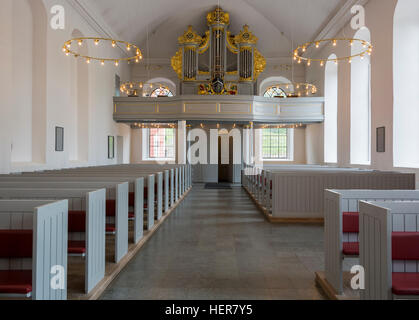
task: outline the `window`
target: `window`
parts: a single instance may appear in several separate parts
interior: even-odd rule
[[[175,129],[169,128],[151,128],[147,130],[148,134],[148,159],[175,159]]]
[[[282,128],[267,128],[262,130],[262,160],[292,160],[291,149],[292,141],[291,143],[292,133],[292,129]]]
[[[272,86],[265,91],[264,96],[266,98],[286,98],[287,96],[283,89],[282,89],[278,86]]]
[[[417,89],[419,86],[419,1],[415,0],[399,0],[395,11],[394,20],[393,55],[393,95],[394,99],[393,116],[393,159],[395,167],[419,168],[419,147],[417,142],[419,138],[419,90]],[[390,116],[387,112],[385,116]],[[385,125],[381,121],[380,125]]]
[[[324,163],[337,163],[337,126],[338,104],[338,67],[333,61],[329,61],[326,65],[325,72],[325,111],[324,134]],[[328,59],[336,59],[336,55],[332,54]]]
[[[154,98],[163,97],[173,97],[173,94],[168,87],[158,87],[160,88],[156,88],[150,95],[150,97]]]

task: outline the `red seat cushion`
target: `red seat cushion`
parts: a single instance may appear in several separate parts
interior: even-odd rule
[[[86,212],[84,211],[68,211],[68,232],[79,232],[81,233],[86,232]]]
[[[419,260],[419,232],[392,232],[392,260]]]
[[[342,251],[344,255],[351,256],[359,256],[359,243],[357,242],[344,242],[343,245],[343,249]]]
[[[130,220],[131,219],[134,219],[135,217],[135,216],[134,212],[129,212],[128,216]]]
[[[32,230],[0,230],[0,258],[32,258],[32,249],[33,234]]]
[[[359,233],[359,213],[357,212],[343,212],[343,233]]]
[[[7,270],[5,271],[0,271],[0,294],[24,294],[26,295],[32,292],[32,270]]]
[[[107,224],[106,227],[106,232],[109,233],[115,233],[116,231],[115,225],[109,224]]]
[[[393,294],[400,295],[419,295],[419,273],[393,273],[392,276],[392,288]]]
[[[106,216],[110,217],[114,217],[116,214],[116,200],[106,200]]]
[[[81,255],[86,253],[86,250],[85,241],[74,241],[70,240],[69,242],[68,240],[68,253],[71,254],[79,254]]]

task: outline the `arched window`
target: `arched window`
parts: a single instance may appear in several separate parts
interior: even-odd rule
[[[419,146],[416,144],[419,139],[419,72],[419,1],[415,0],[399,0],[395,12],[394,19],[393,56],[393,71],[394,75],[393,82],[394,97],[393,118],[394,123],[393,128],[393,139],[394,167],[419,167]]]
[[[275,85],[270,87],[265,91],[264,96],[266,98],[286,98],[287,96],[284,90],[279,87],[280,86]]]
[[[338,160],[337,155],[337,126],[338,104],[338,67],[333,61],[329,61],[326,65],[325,72],[325,111],[324,134],[324,162],[329,163],[337,163]],[[336,55],[332,54],[328,59],[336,59]]]
[[[351,125],[350,158],[351,164],[368,165],[371,163],[371,115],[370,82],[371,84],[370,56],[366,53],[365,56],[354,58],[351,64]],[[371,42],[370,30],[363,26],[354,36],[354,38]],[[352,55],[358,54],[364,50],[362,43],[358,41],[353,44],[351,51]]]
[[[155,89],[150,95],[150,97],[154,98],[163,97],[173,97],[173,94],[168,87],[162,87],[162,86],[160,87]]]

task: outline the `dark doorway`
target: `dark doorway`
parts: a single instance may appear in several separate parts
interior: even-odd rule
[[[232,183],[233,181],[233,146],[234,142],[233,137],[229,137],[229,164],[222,164],[222,138],[220,135],[218,138],[218,182],[221,183]]]

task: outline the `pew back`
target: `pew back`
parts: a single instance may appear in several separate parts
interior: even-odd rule
[[[343,293],[343,282],[342,278],[343,268],[342,264],[343,254],[343,242],[359,242],[359,234],[343,234],[343,212],[352,212],[356,213],[360,211],[359,206],[360,201],[419,201],[419,190],[325,190],[324,200],[325,204],[325,229],[324,233],[325,251],[325,266],[326,278],[339,295]]]
[[[419,202],[370,202],[360,201],[360,263],[365,267],[365,289],[361,293],[361,298],[369,300],[372,299],[392,299],[392,272],[398,272],[415,273],[419,272],[419,261],[394,261],[392,258],[392,232],[419,232]]]
[[[59,201],[7,200],[0,200],[0,230],[32,230],[33,234],[32,247],[32,258],[21,261],[14,259],[11,261],[5,261],[5,259],[0,259],[0,270],[32,270],[32,298],[36,300],[67,300],[67,224],[68,202],[65,200]],[[61,283],[64,287],[56,289],[51,286],[51,272],[55,271],[57,266],[61,267],[64,274],[64,283]]]

